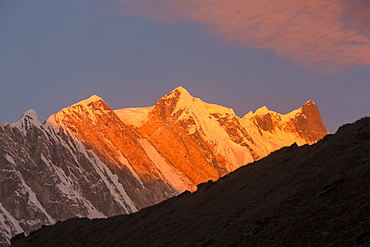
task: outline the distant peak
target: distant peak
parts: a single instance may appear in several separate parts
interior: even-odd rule
[[[16,127],[20,129],[27,129],[29,128],[29,124],[34,125],[39,125],[41,124],[38,119],[38,116],[35,110],[31,109],[29,110],[27,110],[18,121],[12,124],[11,125],[11,126]]]
[[[189,92],[182,86],[178,86],[178,87],[173,90],[176,90],[185,92]]]
[[[38,115],[36,111],[32,109],[30,109],[26,111],[22,116],[22,118],[29,117],[36,120],[37,118],[38,120]]]
[[[109,106],[107,104],[103,99],[96,95],[93,95],[88,98],[80,101],[70,106],[64,108],[56,114],[65,114],[72,111],[79,111],[79,109],[86,109],[89,111],[95,111],[99,109],[102,110],[111,110]]]
[[[180,86],[179,86],[163,97],[163,99],[165,99],[169,100],[169,99],[177,101],[181,100],[181,101],[185,100],[189,100],[193,98],[193,97],[184,87]]]
[[[300,109],[307,114],[307,112],[312,112],[313,114],[315,111],[317,115],[317,113],[319,114],[318,108],[316,104],[311,100],[308,100]]]
[[[90,104],[91,103],[101,101],[105,102],[104,101],[101,97],[100,97],[96,95],[93,95],[88,98],[80,101],[72,105],[73,106],[81,105],[86,106]]]
[[[255,114],[258,115],[264,115],[269,113],[271,111],[266,107],[268,106],[263,106],[261,107],[255,111]]]
[[[178,87],[173,90],[172,90],[170,94],[174,93],[182,95],[190,95],[190,94],[184,87],[180,86]]]
[[[250,118],[254,116],[254,113],[251,111],[250,111],[242,117],[245,119]]]
[[[96,116],[98,115],[102,116],[107,114],[111,114],[113,111],[109,106],[103,99],[96,95],[93,95],[86,99],[85,99],[63,109],[49,117],[46,121],[53,126],[56,126],[70,122],[76,121],[87,121],[98,122],[101,120]]]
[[[88,103],[98,101],[103,100],[102,98],[96,95],[93,95],[88,98],[80,102]]]
[[[304,105],[304,106],[309,105],[316,105],[311,99],[307,101]]]

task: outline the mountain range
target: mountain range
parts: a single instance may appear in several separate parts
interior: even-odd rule
[[[154,106],[142,108],[129,108],[113,110],[98,96],[93,96],[53,114],[43,124],[39,121],[35,110],[29,110],[15,123],[0,124],[0,165],[1,169],[0,184],[0,241],[4,246],[8,245],[11,237],[20,232],[28,233],[45,225],[49,225],[75,217],[102,218],[123,214],[129,214],[158,203],[187,191],[196,192],[198,184],[211,180],[215,181],[242,166],[261,159],[277,149],[297,143],[298,145],[313,144],[328,134],[323,124],[317,107],[314,102],[308,101],[300,108],[284,115],[270,111],[267,107],[263,107],[240,118],[229,108],[214,104],[207,103],[190,95],[186,89],[179,87],[159,99]]]
[[[19,235],[12,240],[14,247],[71,246],[183,246],[330,246],[370,246],[370,193],[369,189],[370,179],[370,118],[366,117],[352,124],[343,125],[334,135],[328,135],[314,145],[304,145],[299,147],[295,144],[281,149],[251,164],[242,167],[214,182],[210,181],[198,185],[198,190],[192,193],[188,191],[154,206],[145,208],[132,214],[94,220],[73,218],[38,230],[26,237]]]

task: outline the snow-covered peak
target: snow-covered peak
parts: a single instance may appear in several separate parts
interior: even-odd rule
[[[267,107],[268,106],[265,106],[261,107],[255,111],[255,115],[265,115],[271,112]]]
[[[190,112],[191,112],[204,115],[214,114],[214,113],[222,115],[228,114],[231,115],[235,115],[234,109],[230,108],[229,108],[219,105],[205,102],[201,99],[196,97],[194,97],[184,88],[180,86],[171,92],[168,96],[172,97],[176,97],[177,102],[176,103],[176,108],[174,112],[178,110],[182,110],[186,109]]]
[[[316,105],[311,99],[307,101],[304,105],[304,106],[307,105]]]
[[[270,113],[271,115],[271,113],[275,115],[276,114],[280,114],[273,111],[269,110],[267,106],[263,106],[259,108],[255,111],[256,112],[250,111],[246,114],[244,115],[242,119],[251,119],[255,117],[256,116],[263,116]]]
[[[73,105],[71,106],[80,105],[87,105],[94,102],[101,101],[105,101],[102,98],[96,95],[93,95],[88,98],[77,103],[76,103]]]
[[[184,87],[180,86],[176,88],[172,91],[172,92],[176,91],[183,95],[191,95],[189,93]]]
[[[303,106],[299,108],[287,113],[288,114],[282,114],[269,110],[267,106],[264,106],[259,108],[254,112],[250,111],[245,115],[244,115],[243,119],[250,119],[256,116],[262,116],[270,113],[271,114],[278,116],[280,116],[281,119],[284,123],[284,121],[288,121],[293,118],[298,114],[300,114],[303,112],[303,108],[305,108],[311,106],[315,106],[316,108],[316,104],[311,100],[308,100]]]
[[[95,123],[99,121],[97,117],[99,115],[103,115],[108,114],[112,112],[111,108],[107,105],[103,99],[96,95],[93,95],[87,99],[83,100],[63,109],[49,117],[46,121],[46,124],[53,126],[54,128],[58,126],[62,125],[62,123],[69,125],[71,121],[91,121]]]
[[[11,124],[9,126],[17,128],[22,131],[21,132],[25,134],[30,127],[31,129],[31,126],[40,126],[41,124],[39,120],[38,121],[38,116],[35,110],[31,109],[29,110],[27,110],[18,121]]]
[[[195,98],[189,94],[189,92],[184,88],[180,86],[158,100],[154,107],[153,111],[156,112],[162,112],[162,117],[165,116],[170,116],[170,115],[175,113],[179,110],[183,110],[187,109],[192,105],[195,100]]]
[[[312,112],[316,112],[318,111],[318,107],[317,106],[312,100],[308,100],[302,107],[302,111],[307,112],[307,111]]]
[[[38,115],[36,111],[32,109],[27,110],[22,116],[21,119],[26,118],[24,117],[28,117],[32,119],[36,119],[34,120],[38,119]]]
[[[297,115],[297,114],[302,113],[302,107],[292,111],[286,114],[282,114],[272,111],[267,108],[267,106],[263,106],[263,107],[258,108],[254,113],[251,111],[244,115],[243,119],[252,119],[257,116],[263,116],[269,114],[271,114],[279,118],[282,122],[286,122],[289,121]]]
[[[36,111],[32,109],[28,110],[27,110],[18,121],[13,124],[13,126],[20,126],[27,122],[35,125],[39,125],[41,124],[38,119],[38,115]]]
[[[190,95],[190,94],[184,87],[180,86],[170,92],[170,93],[163,97],[161,98],[168,99],[172,99],[174,98],[178,100],[176,101],[180,101],[182,99],[191,99],[194,97]]]
[[[253,117],[254,115],[255,114],[251,111],[250,111],[242,117],[244,118],[242,119],[248,119]]]
[[[236,115],[233,109],[219,105],[205,102],[201,98],[193,97],[184,87],[180,86],[173,90],[168,94],[162,97],[153,108],[157,111],[167,113],[163,115],[169,116],[173,115],[180,111],[182,112],[180,116],[183,118],[189,116],[206,116],[208,117],[213,114],[222,115],[229,115],[236,116]]]
[[[304,112],[308,113],[307,112],[307,110],[310,111],[317,109],[317,107],[315,103],[311,100],[308,100],[303,106],[284,115],[283,116],[283,120],[287,121],[291,119],[296,117],[298,115],[305,114]]]
[[[92,96],[84,100],[78,102],[68,107],[64,108],[59,112],[58,111],[57,115],[62,112],[63,112],[68,115],[68,113],[86,111],[92,114],[92,115],[97,114],[102,111],[108,111],[112,110],[108,106],[103,99],[96,95],[92,95]]]

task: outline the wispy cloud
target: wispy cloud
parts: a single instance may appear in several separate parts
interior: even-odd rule
[[[343,19],[346,24],[360,31],[360,32],[364,32],[368,34],[370,33],[370,1],[368,0],[350,0],[352,1],[345,0],[341,0],[341,4],[343,8]]]
[[[206,30],[221,36],[227,41],[243,47],[248,47],[271,50],[303,67],[307,67],[318,73],[332,73],[354,66],[370,66],[370,0],[233,0],[139,0],[115,0],[115,6],[113,10],[123,14],[143,17],[158,21],[168,22],[189,21],[203,24]]]

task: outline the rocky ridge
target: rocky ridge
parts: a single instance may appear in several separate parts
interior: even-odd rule
[[[20,232],[28,233],[40,227],[73,217],[103,218],[115,215],[131,213],[179,194],[186,190],[195,191],[197,184],[210,180],[216,180],[242,166],[266,156],[271,152],[284,146],[288,146],[295,142],[299,144],[312,144],[327,134],[316,105],[310,100],[303,107],[285,115],[278,114],[264,108],[240,118],[229,108],[207,103],[193,97],[183,88],[179,87],[160,99],[153,107],[142,109],[129,109],[113,110],[97,95],[68,107],[49,117],[43,124],[38,121],[36,112],[32,110],[26,112],[18,122],[11,124],[0,124],[0,166],[2,170],[0,180],[0,227],[1,231],[0,240],[4,246],[8,245],[11,237]]]
[[[312,146],[306,145],[299,147],[295,144],[277,151],[266,157],[249,165],[240,168],[215,182],[211,181],[198,185],[198,190],[192,193],[188,191],[154,206],[143,209],[134,214],[118,216],[103,220],[71,219],[31,233],[29,237],[18,236],[13,240],[14,247],[53,246],[218,246],[370,246],[370,207],[369,203],[370,165],[370,118],[363,118],[355,123],[342,126],[334,135],[329,135]]]

